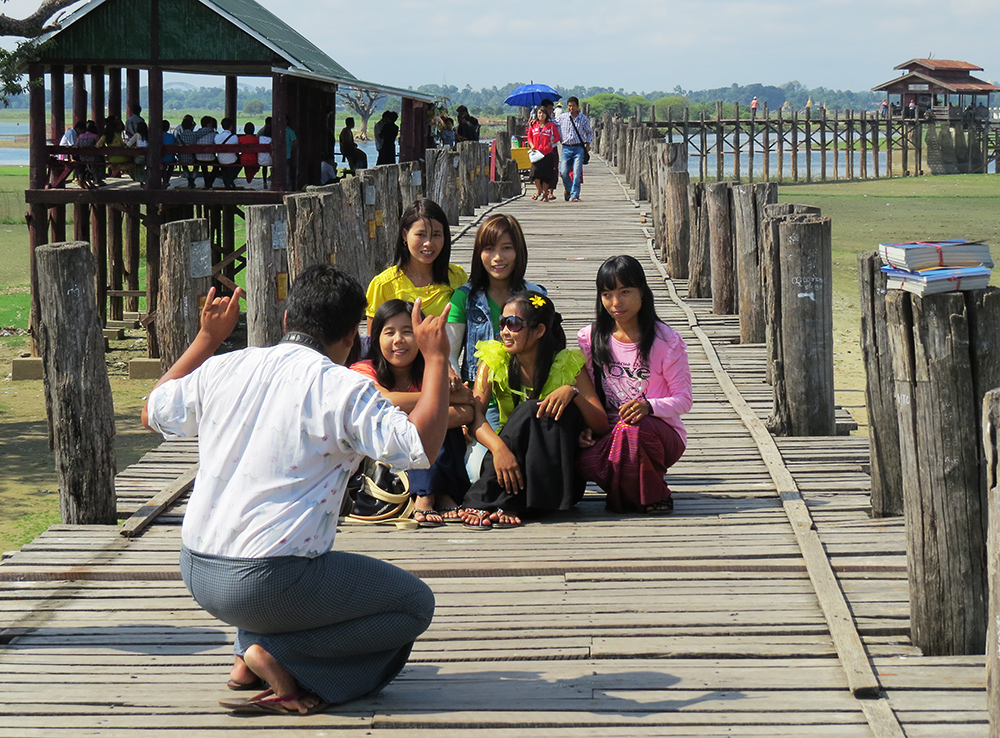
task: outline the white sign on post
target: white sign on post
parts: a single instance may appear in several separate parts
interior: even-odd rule
[[[192,242],[190,253],[190,274],[192,278],[197,278],[210,277],[212,274],[212,263],[211,242],[207,240]]]
[[[272,249],[284,249],[287,245],[287,221],[275,221],[272,225]]]

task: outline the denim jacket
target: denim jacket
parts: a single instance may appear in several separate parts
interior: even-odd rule
[[[475,379],[478,361],[475,357],[475,349],[477,341],[494,340],[499,338],[492,321],[487,295],[485,291],[471,292],[471,282],[468,282],[457,289],[464,291],[468,296],[466,304],[466,323],[465,344],[461,368],[461,377],[464,381],[469,382]],[[535,291],[547,296],[546,288],[525,279],[523,289]]]

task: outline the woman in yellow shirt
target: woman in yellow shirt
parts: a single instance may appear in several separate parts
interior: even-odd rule
[[[423,314],[436,317],[444,312],[455,289],[465,283],[468,278],[464,268],[449,262],[451,251],[451,239],[447,216],[438,204],[428,199],[419,199],[406,208],[401,218],[394,265],[374,277],[367,288],[367,324],[370,335],[372,318],[381,304],[391,299],[400,299],[411,303],[420,297]]]

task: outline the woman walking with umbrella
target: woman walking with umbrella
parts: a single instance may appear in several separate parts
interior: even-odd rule
[[[559,128],[550,120],[547,107],[543,104],[537,108],[535,119],[528,128],[527,142],[532,152],[528,157],[532,159],[531,177],[536,184],[537,194],[531,199],[540,199],[544,202],[555,199],[552,188],[555,186],[558,163],[558,153],[555,145],[560,139]]]

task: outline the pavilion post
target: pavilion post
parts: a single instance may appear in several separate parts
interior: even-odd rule
[[[105,118],[105,83],[104,68],[100,66],[95,66],[91,68],[91,93],[90,98],[91,118],[97,123],[99,127],[103,126]]]
[[[131,113],[132,105],[139,104],[140,90],[140,69],[127,68],[126,71],[126,104],[124,114],[127,118]]]
[[[29,107],[30,113],[29,188],[34,189],[43,189],[47,181],[47,162],[45,128],[45,91],[43,66],[39,63],[32,63],[29,67]],[[31,290],[31,298],[29,314],[29,329],[32,340],[32,355],[38,355],[39,301],[37,265],[35,251],[36,247],[47,242],[47,209],[44,205],[31,204],[31,238],[29,246],[29,278]]]
[[[74,122],[82,120],[86,122],[88,120],[87,99],[87,93],[85,69],[82,65],[74,65],[73,70],[73,96],[72,101]]]
[[[122,111],[122,71],[120,67],[113,67],[108,69],[108,79],[107,83],[108,97],[108,115],[116,115],[121,117]]]
[[[65,131],[65,87],[64,68],[60,65],[53,65],[50,70],[50,108],[51,112],[50,131],[50,137],[57,145]]]
[[[163,112],[163,75],[161,67],[152,67],[148,72],[148,129],[149,130],[147,164],[148,175],[145,184],[145,190],[158,190],[163,187],[162,176],[163,167],[162,162],[163,132],[162,128]]]
[[[224,116],[234,121],[237,119],[238,105],[238,78],[234,75],[227,75],[225,78],[225,89]]]

